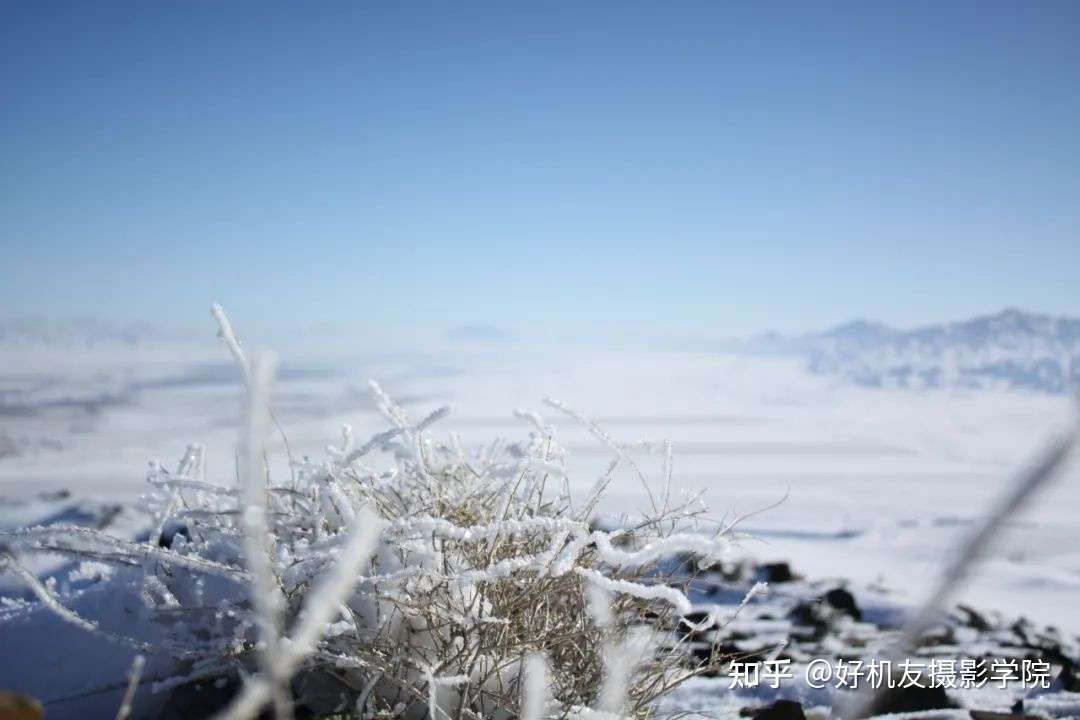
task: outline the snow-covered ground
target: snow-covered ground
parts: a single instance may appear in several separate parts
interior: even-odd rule
[[[927,589],[945,553],[1041,442],[1072,411],[1067,397],[1011,391],[893,390],[860,387],[806,372],[798,359],[633,350],[546,350],[506,342],[470,347],[454,344],[428,354],[328,354],[309,348],[283,349],[276,395],[278,414],[294,454],[318,454],[349,422],[359,437],[384,427],[367,396],[366,379],[375,378],[417,416],[446,403],[454,413],[439,425],[473,444],[500,434],[517,438],[527,430],[511,413],[515,407],[543,411],[542,397],[556,397],[596,420],[620,442],[671,439],[675,444],[675,483],[679,492],[701,492],[717,519],[779,504],[743,522],[751,537],[738,551],[762,560],[785,559],[806,576],[882,583],[914,601]],[[241,387],[223,347],[213,344],[158,344],[48,350],[21,346],[0,351],[0,495],[13,499],[65,488],[80,497],[131,500],[143,492],[146,463],[154,458],[172,467],[190,441],[207,445],[209,475],[221,483],[231,478]],[[962,597],[971,604],[1080,632],[1074,605],[1080,586],[1080,474],[1076,462],[1016,523]],[[589,488],[608,461],[587,432],[564,418],[552,418],[571,451],[575,487]],[[621,475],[609,495],[608,513],[631,512],[648,501],[635,476]],[[635,450],[643,467],[659,476],[660,456]],[[279,441],[274,472],[287,473]]]

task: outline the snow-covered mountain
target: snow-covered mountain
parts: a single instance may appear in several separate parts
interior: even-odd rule
[[[758,337],[743,345],[744,349],[760,352],[796,353],[806,356],[811,370],[819,373],[836,374],[862,385],[912,387],[1010,387],[1058,393],[1080,386],[1080,318],[1057,317],[1007,309],[997,314],[903,330],[865,320],[857,320],[822,332],[792,337],[773,334]]]

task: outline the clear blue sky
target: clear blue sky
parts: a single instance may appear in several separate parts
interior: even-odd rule
[[[1014,306],[1080,314],[1080,2],[735,3],[709,2],[381,3],[4,3],[0,15],[0,221],[2,314],[155,318],[203,323],[208,302],[216,297],[240,315],[283,327],[312,322],[439,329],[472,322],[530,331],[741,333],[766,328],[807,329],[863,315],[907,325]]]

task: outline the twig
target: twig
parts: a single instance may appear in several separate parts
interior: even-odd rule
[[[128,674],[128,684],[120,706],[116,716],[116,720],[126,720],[130,715],[134,698],[141,678],[145,663],[145,659],[143,655],[136,655],[134,659],[130,670]]]
[[[974,572],[985,556],[994,539],[1004,527],[1009,518],[1021,511],[1054,477],[1061,468],[1080,438],[1080,426],[1075,419],[1066,431],[1048,442],[1031,464],[1022,469],[995,502],[983,520],[955,551],[942,569],[939,579],[922,605],[903,627],[893,647],[887,654],[892,659],[899,659],[915,648],[920,637],[939,620],[947,602]],[[847,717],[866,717],[888,692],[888,686],[876,692],[865,694],[854,705]]]

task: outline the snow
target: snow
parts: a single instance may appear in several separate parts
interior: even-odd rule
[[[378,442],[356,448],[352,441],[385,429],[383,416],[431,417],[438,435],[452,429],[465,447],[477,447],[497,434],[520,440],[531,429],[553,425],[570,455],[566,474],[575,503],[586,503],[597,480],[608,483],[602,514],[633,514],[657,499],[646,496],[635,468],[653,479],[669,476],[673,501],[699,500],[712,509],[717,531],[750,512],[739,524],[742,540],[724,550],[725,559],[787,560],[798,573],[818,579],[838,578],[862,587],[888,586],[896,603],[910,608],[928,592],[949,549],[972,528],[1048,434],[1066,424],[1074,410],[1066,397],[1001,389],[926,389],[862,387],[808,372],[798,358],[629,350],[500,347],[463,349],[450,344],[433,356],[320,358],[316,348],[297,353],[305,363],[279,378],[274,405],[294,457],[323,457],[326,438],[341,436],[345,423],[351,427],[337,450],[342,461],[360,461]],[[180,457],[193,441],[205,448],[205,473],[220,486],[235,478],[236,429],[242,391],[239,372],[198,374],[222,359],[223,348],[203,345],[37,350],[22,345],[1,349],[3,398],[18,398],[0,418],[0,438],[22,438],[0,461],[0,529],[42,522],[40,493],[68,489],[81,505],[114,501],[130,503],[147,491],[147,461]],[[1074,459],[1053,485],[1011,524],[957,599],[968,605],[1080,633],[1074,601],[1080,588],[1080,467]],[[87,689],[126,676],[134,651],[125,658],[101,664],[85,679]],[[139,604],[137,597],[105,599],[91,588],[73,608],[90,616],[106,602]],[[275,477],[288,477],[281,436],[272,431],[267,439]],[[72,653],[91,652],[108,638],[69,632]],[[400,406],[366,399],[366,382],[378,377]],[[714,694],[716,681],[699,680],[670,702],[688,708],[697,690]],[[75,671],[72,662],[40,652],[30,659],[61,673]],[[563,398],[585,415],[565,417],[543,405],[546,396]],[[31,628],[15,624],[5,629],[5,641],[33,643]],[[202,477],[157,478],[164,491],[197,484]],[[131,560],[134,567],[171,553],[151,545]],[[801,697],[807,707],[831,703],[831,698],[807,688]],[[121,523],[108,532],[131,538],[144,529]],[[100,703],[115,712],[123,683]],[[626,462],[608,475],[611,446]],[[100,545],[110,542],[88,526],[83,535]],[[198,567],[236,578],[235,568]],[[58,572],[55,566],[33,566],[34,573]],[[163,670],[149,661],[146,676]],[[47,540],[52,530],[31,531]],[[640,558],[661,551],[639,549]],[[289,348],[280,349],[288,369]],[[141,633],[152,643],[155,629]],[[1058,695],[1045,703],[1067,703]],[[519,418],[506,409],[524,408]]]
[[[415,415],[452,403],[454,412],[439,424],[458,433],[465,444],[485,442],[494,434],[520,437],[528,427],[506,409],[542,410],[546,395],[569,400],[620,442],[673,440],[672,493],[680,497],[699,490],[713,512],[744,513],[784,502],[744,522],[746,554],[791,561],[796,567],[819,576],[841,574],[865,582],[881,580],[918,596],[935,573],[942,549],[966,531],[1046,434],[1066,421],[1072,408],[1064,397],[1013,391],[868,389],[807,373],[798,359],[639,351],[498,349],[462,352],[449,346],[436,363],[422,356],[341,364],[340,374],[284,373],[277,387],[277,413],[296,455],[319,456],[326,441],[348,423],[359,438],[385,426],[365,394],[367,377],[383,378],[392,395]],[[22,498],[66,488],[82,498],[131,500],[144,492],[146,461],[179,457],[191,441],[206,446],[207,472],[232,475],[240,383],[171,384],[224,350],[212,347],[172,353],[135,347],[109,357],[91,352],[94,374],[72,375],[87,359],[64,352],[32,357],[22,347],[6,356],[5,373],[22,378],[71,376],[69,392],[94,392],[94,377],[128,377],[147,386],[123,403],[90,414],[51,407],[27,414],[0,417],[0,435],[48,438],[60,447],[0,458],[0,496]],[[1075,464],[1017,521],[963,596],[971,602],[1080,630],[1070,600],[1080,588],[1080,525],[1076,520],[1080,488]],[[562,441],[572,452],[576,495],[582,500],[607,467],[608,457],[586,426],[554,416]],[[619,471],[611,480],[603,513],[632,512],[648,503],[634,474]],[[652,477],[662,477],[663,448],[626,451]],[[279,437],[270,437],[278,472],[285,472]],[[310,370],[319,368],[309,347],[304,353]]]

